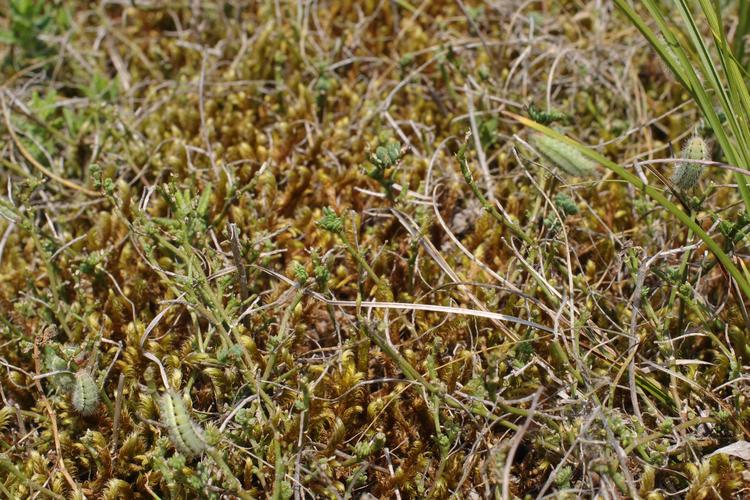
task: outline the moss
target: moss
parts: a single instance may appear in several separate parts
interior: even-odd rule
[[[13,11],[0,16],[0,35],[18,38],[11,47],[0,46],[0,135],[0,350],[0,491],[7,497],[100,498],[341,497],[426,498],[606,494],[646,497],[736,495],[748,487],[740,459],[706,455],[719,447],[748,437],[747,395],[741,377],[748,357],[745,310],[722,268],[653,201],[609,176],[575,152],[519,129],[499,111],[509,109],[558,126],[622,164],[644,156],[661,157],[698,120],[696,111],[620,17],[601,14],[595,2],[531,2],[518,8],[446,1],[197,2],[102,4],[72,0],[34,5],[12,0]],[[745,253],[748,220],[723,169],[701,168],[702,192],[688,200],[681,180],[673,193],[738,261]],[[667,169],[650,162],[638,166],[640,176],[667,192]],[[688,142],[686,161],[707,158]]]

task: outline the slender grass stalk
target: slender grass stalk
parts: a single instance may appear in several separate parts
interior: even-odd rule
[[[266,383],[269,379],[276,364],[276,360],[279,353],[292,335],[287,335],[288,323],[295,309],[304,296],[304,289],[300,288],[296,293],[293,299],[285,311],[282,317],[277,336],[278,338],[278,343],[271,351],[269,355],[269,359],[264,370],[262,378],[261,387],[264,387]]]
[[[476,184],[474,180],[466,158],[466,144],[463,144],[459,150],[457,156],[462,174],[486,212],[490,213],[496,220],[505,226],[515,235],[528,245],[534,245],[534,240],[522,230],[520,226],[503,215],[486,199]]]
[[[732,46],[733,52],[738,62],[747,70],[747,63],[745,63],[745,39],[750,33],[750,3],[746,0],[739,0],[738,5],[738,25],[735,32]]]

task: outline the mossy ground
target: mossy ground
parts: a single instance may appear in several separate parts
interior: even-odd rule
[[[727,498],[748,495],[750,479],[740,458],[711,451],[750,438],[746,368],[750,361],[746,306],[715,259],[670,214],[604,170],[574,178],[534,151],[531,135],[503,112],[549,121],[623,165],[666,157],[699,127],[697,112],[636,31],[607,2],[350,0],[225,2],[40,2],[0,1],[2,83],[0,239],[0,492],[8,497],[167,498],[274,497],[497,498],[518,496]],[[738,263],[746,262],[744,226],[729,171],[705,168],[700,185],[686,197],[704,228],[722,237]],[[667,163],[635,166],[640,177],[666,190],[672,170]],[[160,396],[170,388],[184,397],[187,411],[170,415]],[[99,389],[79,388],[82,370],[92,375]]]

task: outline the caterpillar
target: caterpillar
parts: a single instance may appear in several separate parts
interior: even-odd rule
[[[161,396],[160,403],[160,411],[162,419],[162,423],[167,427],[170,438],[177,451],[189,458],[197,456],[203,453],[207,447],[202,430],[191,418],[185,405],[180,395],[176,392],[172,390],[168,390]]]
[[[90,372],[86,369],[82,369],[76,373],[73,391],[71,399],[73,407],[82,415],[88,416],[94,413],[98,407],[99,401],[99,391],[96,382]]]
[[[696,186],[700,178],[703,168],[703,164],[688,161],[684,161],[679,163],[672,177],[672,181],[681,191],[688,191]],[[686,143],[682,153],[683,160],[709,160],[709,154],[708,147],[705,140],[698,136],[692,136]]]
[[[587,158],[579,151],[574,147],[566,143],[540,134],[533,135],[533,143],[541,153],[564,171],[571,175],[584,177],[593,174],[596,168],[596,163]]]

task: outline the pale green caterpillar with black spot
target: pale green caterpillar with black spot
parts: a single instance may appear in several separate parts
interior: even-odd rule
[[[218,451],[209,445],[204,435],[203,429],[191,418],[189,411],[179,392],[170,388],[170,384],[165,370],[160,360],[151,353],[145,352],[144,356],[157,364],[160,370],[165,390],[159,398],[159,409],[162,424],[166,427],[171,441],[178,452],[188,458],[193,458],[207,453],[219,467],[226,477],[232,484],[237,495],[243,499],[254,497],[245,491],[241,482],[234,474]]]
[[[91,373],[87,369],[83,369],[76,373],[71,401],[74,409],[82,415],[87,416],[91,415],[97,410],[99,403],[99,388]]]
[[[692,137],[686,142],[682,152],[683,161],[678,164],[672,176],[672,181],[679,190],[684,191],[688,191],[692,189],[697,185],[703,170],[703,164],[686,160],[694,160],[705,161],[710,159],[710,155],[706,141],[698,135]]]
[[[203,453],[208,448],[201,429],[191,418],[186,406],[180,395],[169,388],[160,398],[160,412],[162,416],[162,421],[167,428],[172,442],[177,450],[182,454],[189,458],[197,456]]]
[[[533,144],[543,155],[561,169],[567,173],[574,176],[583,177],[589,176],[595,173],[597,164],[583,155],[580,151],[573,146],[559,140],[540,134],[535,134],[532,138]]]

